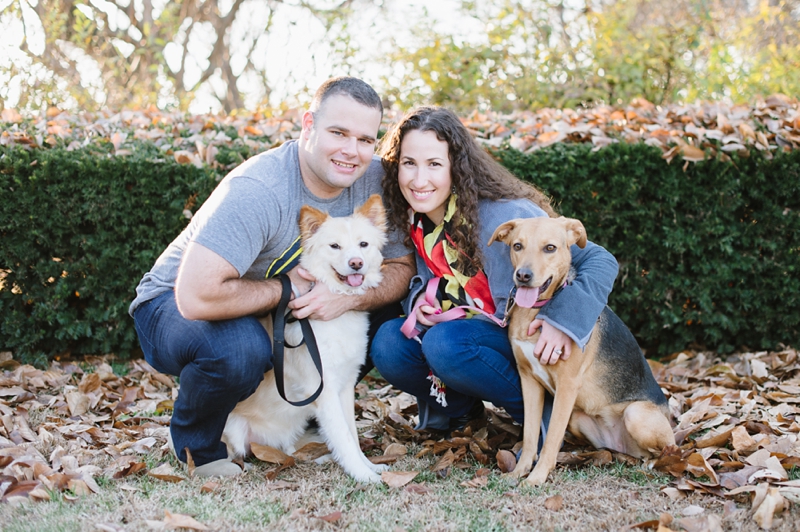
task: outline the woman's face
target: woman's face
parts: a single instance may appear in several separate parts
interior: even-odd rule
[[[398,180],[401,192],[413,210],[420,213],[425,213],[436,225],[440,224],[443,220],[452,185],[448,144],[438,139],[435,132],[413,130],[406,133],[401,143],[399,162]]]

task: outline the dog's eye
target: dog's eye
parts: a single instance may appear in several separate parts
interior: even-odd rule
[[[557,247],[555,245],[549,244],[544,247],[544,252],[547,253],[554,253],[557,249]]]
[[[518,243],[514,243],[512,247],[515,251],[521,251],[523,248],[522,244],[517,242]]]
[[[340,249],[340,245],[336,243],[332,243],[334,244],[330,244],[330,247],[335,250],[339,250]]]
[[[368,242],[364,241],[360,242],[360,248],[365,248],[369,246]]]

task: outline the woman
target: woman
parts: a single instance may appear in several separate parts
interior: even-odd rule
[[[397,387],[418,397],[420,420],[417,429],[456,430],[483,413],[483,400],[504,408],[516,422],[523,423],[523,405],[521,385],[507,331],[485,314],[502,319],[513,283],[513,272],[508,247],[502,244],[486,245],[497,226],[511,219],[556,215],[544,193],[514,177],[479,146],[455,114],[443,108],[423,107],[409,112],[383,141],[384,195],[392,227],[405,228],[416,249],[417,276],[411,282],[411,292],[403,307],[414,318],[421,333],[411,338],[402,332],[403,318],[389,321],[380,328],[372,344],[371,356],[382,376]],[[569,356],[572,339],[583,349],[613,287],[618,269],[616,261],[604,248],[590,243],[583,249],[572,247],[576,279],[543,306],[529,330],[531,334],[541,326],[542,333],[534,351],[543,363],[554,363]],[[466,318],[434,324],[430,316],[460,305],[478,308]],[[431,304],[424,299],[429,279],[438,278],[436,301]]]

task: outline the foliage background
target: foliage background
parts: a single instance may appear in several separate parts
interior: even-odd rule
[[[330,75],[355,74],[374,85],[390,105],[403,109],[422,103],[445,104],[463,113],[479,110],[508,111],[543,106],[559,108],[622,103],[641,97],[657,104],[725,99],[739,104],[770,93],[800,94],[800,0],[573,0],[243,0],[108,0],[0,0],[0,102],[21,109],[40,110],[54,104],[70,110],[118,109],[130,105],[201,112],[264,109],[307,103],[315,88]]]
[[[729,352],[736,348],[771,349],[800,342],[800,237],[800,150],[779,151],[769,159],[754,149],[752,155],[702,161],[692,165],[666,164],[660,148],[641,143],[616,143],[595,151],[590,144],[557,144],[525,154],[508,146],[494,151],[500,161],[523,179],[529,179],[554,197],[562,214],[582,219],[591,240],[608,248],[621,262],[621,272],[609,304],[630,327],[650,356],[665,355],[692,345]],[[237,137],[236,129],[223,127],[232,142],[205,149],[213,164],[178,164],[189,152],[167,150],[147,141],[133,140],[125,150],[107,141],[80,147],[33,148],[18,145],[0,146],[0,192],[15,199],[0,204],[0,351],[12,350],[18,359],[39,361],[61,354],[116,354],[126,357],[139,353],[135,332],[127,310],[138,282],[228,169],[260,150],[258,144]]]

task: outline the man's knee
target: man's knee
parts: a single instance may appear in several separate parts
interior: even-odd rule
[[[206,352],[198,358],[206,371],[211,371],[221,377],[246,388],[254,389],[261,380],[264,373],[272,369],[272,348],[269,336],[257,320],[243,318],[234,326],[216,327],[216,334],[206,335],[205,345],[202,349]]]

